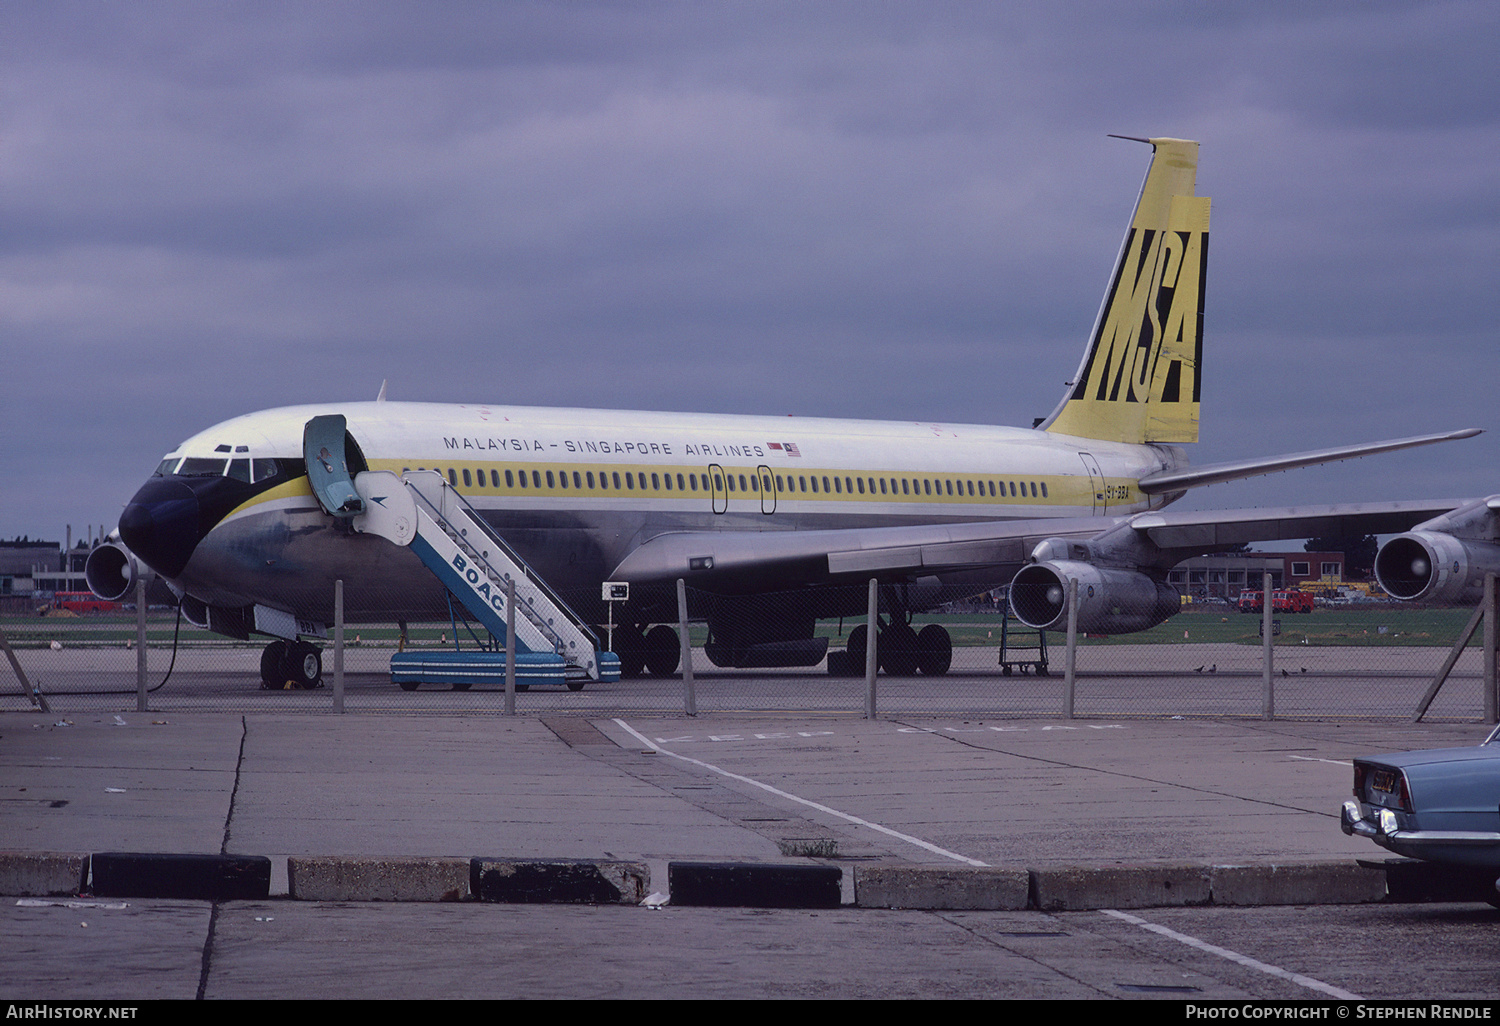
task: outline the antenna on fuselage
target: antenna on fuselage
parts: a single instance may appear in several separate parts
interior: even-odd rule
[[[386,402],[386,394],[387,380],[383,379],[376,398],[375,402]]]

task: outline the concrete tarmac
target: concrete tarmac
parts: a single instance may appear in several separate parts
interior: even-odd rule
[[[1117,939],[1127,928],[1094,913],[904,912],[852,907],[854,870],[871,865],[1040,868],[1349,862],[1385,853],[1338,830],[1337,807],[1350,791],[1350,757],[1369,752],[1478,743],[1482,725],[1230,720],[873,720],[793,714],[634,719],[132,713],[0,715],[0,849],[12,852],[228,852],[272,859],[272,901],[221,903],[136,899],[75,907],[6,901],[0,927],[10,957],[0,969],[0,998],[90,997],[493,996],[1321,996],[1284,980],[1219,971]],[[844,872],[845,908],[819,911],[332,903],[287,901],[287,857],[309,855],[631,859],[650,865],[652,891],[666,892],[668,861],[794,862],[812,844]],[[1088,936],[1071,948],[1037,939]]]

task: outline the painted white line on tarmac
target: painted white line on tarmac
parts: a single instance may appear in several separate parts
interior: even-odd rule
[[[1168,938],[1266,974],[1277,977],[1340,1000],[1363,1000],[1360,996],[1303,975],[1290,972],[1227,949],[1220,947],[1117,910],[1103,909],[1103,914],[1146,929]]]
[[[706,762],[669,751],[642,735],[623,720],[615,717],[614,722],[647,747],[661,754],[704,768],[728,778],[744,783],[856,825],[868,828],[888,836],[916,846],[934,854],[976,867],[987,867],[987,863],[947,850],[921,839],[840,811],[745,776],[731,772]]]
[[[1352,767],[1352,761],[1348,760],[1339,760],[1291,755],[1290,759],[1301,761],[1312,761],[1319,762],[1346,767]]]

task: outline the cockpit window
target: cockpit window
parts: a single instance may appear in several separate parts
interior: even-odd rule
[[[178,476],[189,477],[212,477],[223,476],[226,468],[226,460],[221,458],[190,458],[185,459],[177,471]]]
[[[291,479],[305,473],[300,460],[284,460],[273,458],[256,458],[241,455],[230,458],[189,457],[171,456],[162,459],[152,476],[223,477],[248,484],[266,482],[279,478]]]

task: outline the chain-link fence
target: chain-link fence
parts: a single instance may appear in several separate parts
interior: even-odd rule
[[[600,643],[622,656],[620,680],[519,678],[513,706],[521,714],[808,712],[882,716],[1083,717],[1258,716],[1411,718],[1473,612],[1381,602],[1272,609],[1272,646],[1263,644],[1264,613],[1221,602],[1191,602],[1145,630],[1131,630],[1162,615],[1160,594],[1132,595],[1081,581],[1074,674],[1067,676],[1066,596],[1041,590],[1034,596],[908,586],[877,588],[874,694],[867,676],[869,586],[739,595],[685,589],[690,679],[682,662],[678,622],[641,623],[629,604],[587,610]],[[344,628],[342,687],[336,693],[334,636],[289,644],[254,634],[237,641],[189,624],[172,608],[152,608],[145,619],[145,674],[141,674],[135,611],[0,615],[0,625],[21,670],[54,712],[162,711],[393,712],[501,714],[505,709],[502,643],[455,604],[419,621],[374,624],[352,616]],[[1426,712],[1429,719],[1482,719],[1484,660],[1476,632]],[[492,652],[490,665],[461,680],[397,684],[391,674],[396,653],[447,652]],[[34,708],[9,663],[0,672],[0,710]],[[392,596],[351,589],[344,605],[351,610],[393,608]],[[303,691],[290,664],[309,665],[319,686]],[[670,618],[673,608],[658,601],[654,617]]]

